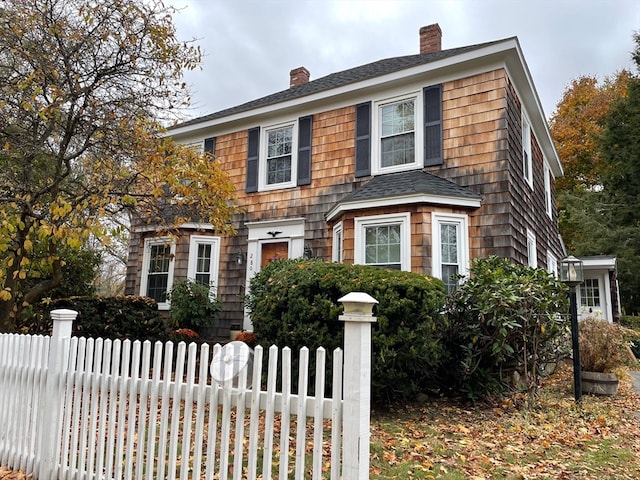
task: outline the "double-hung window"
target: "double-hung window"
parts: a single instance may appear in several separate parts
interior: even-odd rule
[[[374,173],[383,173],[399,171],[416,168],[422,158],[422,154],[418,155],[421,151],[423,135],[421,129],[423,115],[421,111],[422,107],[421,95],[416,93],[408,96],[384,100],[376,103],[374,112],[376,116],[374,120],[375,129],[375,144],[373,154],[377,161],[373,163]]]
[[[558,263],[557,259],[552,253],[548,251],[547,254],[547,271],[553,275],[556,279],[558,276]]]
[[[527,256],[528,266],[535,268],[538,266],[537,261],[537,243],[535,234],[531,230],[527,229],[526,238],[527,236]]]
[[[355,218],[355,263],[408,271],[410,270],[410,213],[393,215],[384,215]]]
[[[260,191],[310,185],[312,178],[312,153],[313,117],[309,115],[295,119],[288,119],[284,118],[267,126],[261,126],[250,128],[247,132],[246,192],[251,193]]]
[[[344,223],[340,222],[334,226],[333,231],[332,259],[332,261],[338,263],[342,263],[343,259],[343,224]]]
[[[296,131],[297,131],[295,122],[290,124],[282,124],[265,128],[263,132],[261,161],[260,170],[260,189],[264,190],[294,186],[296,185],[297,161],[296,152],[297,146]]]
[[[432,236],[433,240],[432,253],[432,266],[433,276],[441,279],[445,284],[447,293],[452,292],[458,285],[460,275],[466,275],[469,268],[468,237],[468,219],[466,215],[438,213],[434,212],[432,216]]]
[[[271,185],[282,184],[291,182],[292,178],[293,129],[293,125],[287,125],[266,131],[267,142],[266,165],[266,184]]]
[[[380,164],[382,169],[402,165],[410,164],[415,162],[415,99],[407,99],[385,105],[380,106],[381,135]]]
[[[545,162],[544,169],[544,182],[545,204],[545,209],[547,214],[550,219],[553,215],[552,205],[551,186],[551,174],[549,166]]]
[[[190,242],[187,278],[198,283],[209,286],[212,294],[215,294],[218,278],[220,238],[216,237],[197,235],[191,235]]]
[[[173,280],[173,276],[175,249],[175,243],[165,237],[146,238],[144,243],[143,266],[140,294],[154,299],[158,304],[158,309],[169,309],[169,304],[167,300],[167,295],[172,286]]]
[[[533,164],[532,159],[531,136],[531,128],[529,120],[523,113],[522,118],[522,143],[523,175],[529,186],[533,187]]]

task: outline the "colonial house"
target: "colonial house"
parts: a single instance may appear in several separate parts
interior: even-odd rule
[[[564,252],[558,229],[554,182],[563,172],[543,111],[517,37],[441,50],[441,28],[436,23],[419,29],[419,54],[384,59],[312,80],[304,66],[291,71],[289,89],[177,125],[168,132],[176,141],[212,152],[234,182],[242,212],[233,219],[236,235],[220,235],[205,225],[184,225],[177,239],[160,236],[151,228],[138,228],[132,233],[126,293],[153,296],[163,310],[170,308],[165,295],[175,281],[190,278],[212,284],[224,305],[218,333],[225,334],[232,324],[252,328],[242,304],[250,280],[266,263],[279,258],[316,257],[335,262],[365,264],[416,272],[441,278],[449,289],[456,287],[456,274],[467,273],[471,258],[496,255],[555,272]]]

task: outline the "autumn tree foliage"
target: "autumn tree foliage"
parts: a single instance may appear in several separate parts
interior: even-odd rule
[[[606,213],[607,226],[610,232],[608,236],[618,258],[618,273],[622,303],[627,313],[640,313],[640,307],[640,130],[640,76],[634,75],[629,81],[627,95],[618,99],[613,105],[606,120],[600,144],[600,153],[605,160],[606,165],[602,173],[603,197],[603,209]],[[640,33],[634,35],[636,46],[633,58],[640,72]]]
[[[637,73],[623,71],[599,85],[594,77],[582,77],[571,83],[551,121],[551,132],[565,170],[565,177],[557,180],[556,185],[559,213],[559,227],[568,250],[575,255],[617,255],[621,302],[626,313],[640,313],[640,276],[640,210],[640,142],[640,78]],[[640,34],[634,34],[636,49],[631,55],[640,71]]]
[[[607,78],[600,84],[595,76],[582,76],[571,82],[550,121],[550,128],[559,155],[563,162],[564,176],[556,179],[556,188],[560,191],[584,191],[600,184],[600,176],[602,169],[602,161],[598,146],[599,137],[602,133],[604,121],[616,99],[625,96],[630,73],[624,70],[619,72],[612,78]]]
[[[219,165],[206,154],[173,143],[162,135],[162,130],[190,100],[182,76],[184,70],[196,68],[202,54],[195,44],[178,40],[172,21],[173,9],[156,0],[3,0],[0,4],[0,331],[12,330],[15,317],[23,307],[62,283],[63,252],[65,248],[79,249],[90,237],[103,238],[106,230],[105,219],[135,209],[146,221],[172,228],[171,224],[197,218],[225,231],[232,211],[233,187]]]

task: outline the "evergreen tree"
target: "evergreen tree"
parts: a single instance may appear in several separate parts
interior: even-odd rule
[[[603,189],[604,207],[610,234],[611,244],[618,259],[618,272],[622,305],[627,313],[640,313],[640,78],[636,74],[629,79],[627,95],[618,99],[608,114],[600,141],[601,156],[606,162],[601,176]],[[633,57],[637,67],[640,71],[640,34],[636,33],[634,37],[636,47]]]

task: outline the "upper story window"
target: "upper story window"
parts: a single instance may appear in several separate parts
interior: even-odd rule
[[[291,181],[293,142],[293,126],[287,126],[283,127],[267,131],[266,175],[267,173],[266,184],[271,185],[281,183],[287,183]]]
[[[468,237],[468,219],[466,215],[438,213],[434,212],[432,216],[432,237],[433,241],[432,252],[432,267],[433,275],[444,282],[447,293],[452,292],[458,285],[460,275],[465,275],[469,268]]]
[[[547,214],[551,219],[553,214],[552,205],[551,182],[551,175],[550,168],[545,161],[544,168],[544,183],[545,205],[545,209]]]
[[[416,130],[416,126],[422,123],[423,117],[421,113],[422,103],[420,97],[417,93],[410,96],[384,100],[375,104],[374,115],[374,130],[375,146],[373,150],[373,173],[383,173],[399,171],[416,168],[420,166],[417,153],[421,149],[423,136]]]
[[[404,214],[384,215],[355,218],[355,263],[408,271],[410,270],[410,213]]]
[[[169,303],[167,300],[168,293],[172,287],[175,251],[175,243],[166,237],[146,238],[144,244],[143,263],[143,267],[141,279],[140,295],[152,298],[158,303],[158,309],[165,310],[169,308]]]
[[[532,159],[531,136],[531,128],[529,120],[523,113],[522,118],[522,129],[523,171],[523,175],[528,184],[533,188],[533,164]]]
[[[381,99],[356,105],[355,176],[359,177],[410,170],[430,166],[442,165],[443,161],[442,132],[442,85],[427,86],[421,90],[410,92],[390,98]]]
[[[312,124],[313,116],[305,116],[293,121],[268,126],[264,128],[256,127],[248,130],[247,166],[246,171],[246,191],[250,193],[260,191],[306,185],[311,183]]]
[[[386,105],[380,106],[381,128],[381,140],[380,163],[381,169],[415,163],[415,99],[408,99],[402,101]]]
[[[264,150],[260,167],[264,173],[261,173],[262,188],[267,189],[276,187],[280,188],[294,185],[293,179],[296,172],[295,168],[294,155],[295,150],[294,131],[295,125],[291,124],[268,129],[265,129]]]

